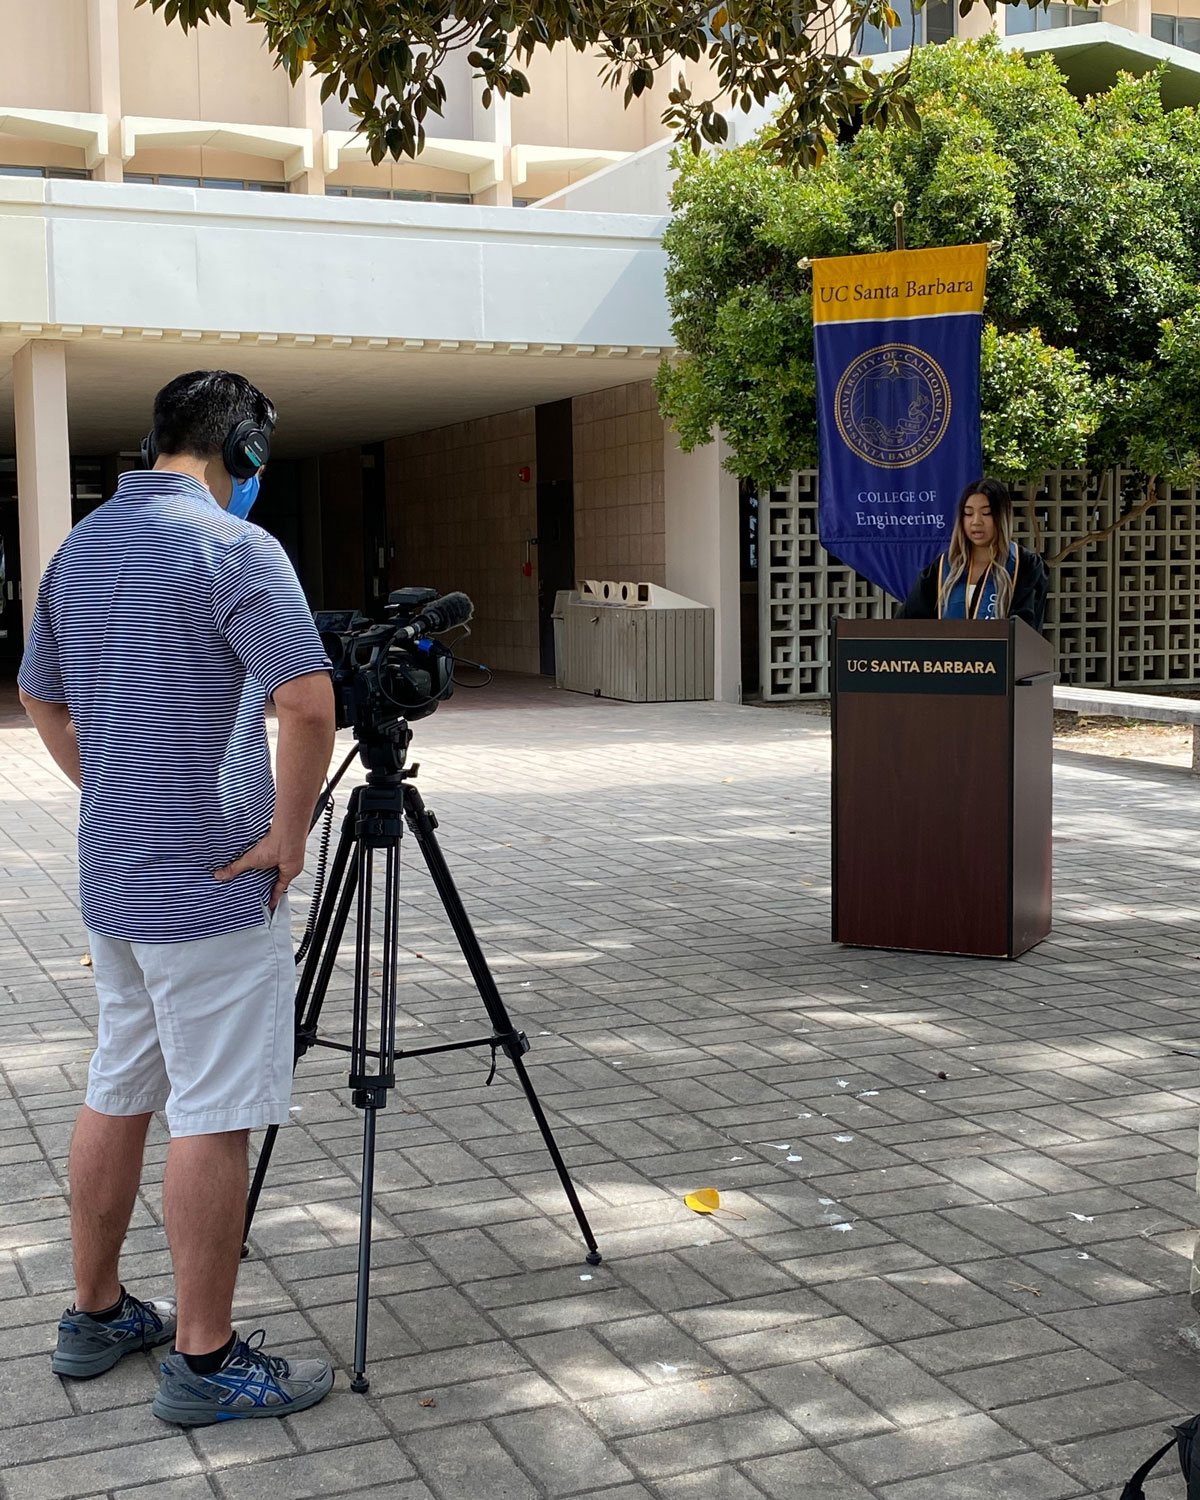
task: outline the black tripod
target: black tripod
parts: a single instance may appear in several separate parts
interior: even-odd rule
[[[587,1246],[586,1263],[596,1265],[602,1259],[594,1236],[522,1059],[531,1044],[512,1024],[436,838],[437,818],[427,809],[413,780],[419,768],[403,766],[411,734],[405,721],[397,720],[356,747],[369,770],[366,784],[353,788],[325,891],[311,927],[311,942],[304,960],[296,997],[296,1062],[314,1045],[349,1053],[353,1104],[363,1110],[363,1145],[353,1390],[364,1393],[370,1384],[365,1376],[377,1111],[386,1107],[398,1059],[480,1048],[491,1049],[491,1083],[499,1050],[510,1059]],[[491,1023],[490,1034],[396,1051],[395,1039],[401,838],[406,822],[422,854]],[[348,1044],[318,1036],[318,1023],[350,910],[357,893],[355,968],[351,1040]],[[377,1045],[371,1045],[372,915],[376,852],[383,852],[383,923]],[[248,1198],[245,1232],[247,1240],[279,1130],[268,1128]]]

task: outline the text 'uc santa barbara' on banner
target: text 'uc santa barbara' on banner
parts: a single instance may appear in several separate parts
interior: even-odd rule
[[[895,319],[969,313],[981,314],[983,309],[988,246],[979,244],[832,258],[812,261],[814,324],[872,319]]]
[[[967,245],[824,259],[812,261],[814,339],[820,455],[819,529],[821,542],[833,557],[898,598],[904,598],[921,569],[947,547],[961,491],[981,473],[980,357],[987,246]]]

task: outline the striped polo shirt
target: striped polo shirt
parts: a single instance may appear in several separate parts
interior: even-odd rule
[[[76,526],[49,564],[40,585],[32,631],[19,673],[19,685],[36,699],[67,704],[78,735],[82,771],[79,840],[81,906],[87,928],[112,938],[180,943],[262,924],[273,872],[248,872],[229,883],[218,883],[212,872],[239,856],[267,832],[273,812],[274,790],[265,721],[265,703],[284,681],[329,667],[296,574],[280,544],[260,527],[227,514],[201,483],[185,475],[163,470],[126,473],[113,497]]]

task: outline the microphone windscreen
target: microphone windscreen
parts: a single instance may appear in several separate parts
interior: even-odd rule
[[[421,613],[429,623],[429,633],[437,634],[471,620],[473,612],[472,600],[461,591],[445,595],[436,600]]]

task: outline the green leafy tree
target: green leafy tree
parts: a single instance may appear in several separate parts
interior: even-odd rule
[[[1117,463],[1133,467],[1135,483],[1116,526],[1153,505],[1159,483],[1200,481],[1200,157],[1200,125],[1193,110],[1163,111],[1156,76],[1121,80],[1105,94],[1081,102],[1072,95],[1051,59],[1008,54],[991,40],[918,50],[909,91],[921,123],[885,132],[858,130],[833,146],[819,167],[799,175],[783,169],[764,142],[691,160],[680,156],[674,218],[667,230],[668,290],[680,356],[659,372],[660,403],[688,447],[706,441],[717,426],[729,436],[731,469],[769,482],[817,462],[809,259],[892,249],[894,202],[906,205],[906,243],[912,247],[979,242],[991,243],[982,356],[983,441],[986,467],[1013,481],[1035,479],[1049,467],[1086,465],[1097,476]]]
[[[323,77],[324,98],[336,93],[360,121],[374,159],[415,155],[423,144],[425,120],[440,113],[446,97],[442,71],[450,53],[464,49],[484,86],[485,105],[495,95],[521,97],[531,90],[524,68],[536,53],[561,45],[595,54],[603,77],[624,92],[625,104],[643,95],[663,73],[671,80],[663,122],[694,150],[727,139],[726,109],[785,99],[770,138],[772,151],[796,166],[808,166],[824,157],[829,133],[855,118],[880,128],[894,121],[916,121],[904,64],[884,78],[861,73],[848,45],[866,24],[886,30],[900,24],[891,0],[726,0],[723,4],[598,0],[424,0],[137,0],[187,29],[216,20],[229,22],[234,5],[265,28],[269,47],[295,82],[306,64]],[[708,62],[712,88],[698,97],[678,70],[680,60]],[[1021,0],[959,0],[961,15],[982,4],[994,13],[999,3],[1019,4]]]

